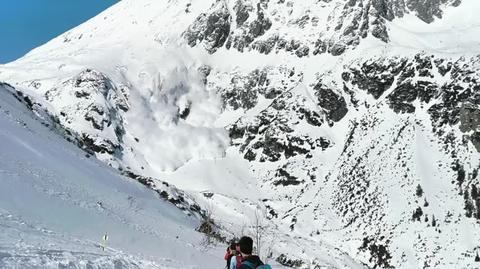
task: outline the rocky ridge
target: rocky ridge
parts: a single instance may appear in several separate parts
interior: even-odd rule
[[[410,13],[414,14],[424,22],[429,23],[442,18],[443,8],[449,6],[457,6],[461,4],[461,0],[430,0],[426,1],[412,0],[405,1],[391,0],[379,0],[359,1],[355,0],[311,1],[296,1],[242,0],[222,1],[218,0],[208,10],[198,16],[183,35],[189,45],[193,47],[201,44],[210,54],[223,47],[240,51],[249,50],[257,51],[264,54],[277,53],[282,50],[300,57],[328,53],[335,55],[341,55],[347,50],[353,49],[360,44],[361,40],[370,35],[384,42],[389,42],[388,22]]]

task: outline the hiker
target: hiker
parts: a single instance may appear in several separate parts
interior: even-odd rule
[[[227,268],[229,269],[240,269],[242,261],[242,257],[240,251],[240,246],[238,242],[236,243],[235,244],[235,256],[232,256],[230,262],[230,267]]]
[[[247,236],[243,236],[239,241],[240,250],[243,260],[241,264],[240,269],[247,269],[266,268],[270,268],[270,266],[264,267],[260,267],[264,265],[263,263],[258,256],[254,255],[252,255],[253,247],[253,239]]]
[[[230,263],[230,259],[232,255],[231,251],[232,246],[230,245],[231,246],[227,246],[226,252],[224,256],[224,261],[225,259],[227,263],[227,267],[226,268],[228,269],[230,266],[229,267]]]
[[[227,269],[240,269],[240,268],[242,261],[242,257],[240,253],[240,247],[238,243],[233,241],[229,247],[227,249],[227,253],[226,253],[224,258],[227,262]]]
[[[234,242],[232,242],[229,247],[227,247],[226,253],[224,257],[225,261],[226,259],[227,264],[226,268],[229,269],[231,268],[231,264],[232,258],[237,256],[238,253],[236,251],[236,243]]]

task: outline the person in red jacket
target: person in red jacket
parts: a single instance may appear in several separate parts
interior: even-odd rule
[[[242,261],[243,263],[243,258],[240,251],[240,246],[238,242],[236,244],[235,242],[236,250],[236,255],[231,257],[230,267],[227,269],[240,269],[241,265]]]
[[[225,255],[224,258],[227,262],[227,269],[240,269],[243,259],[241,254],[240,251],[240,246],[238,242],[232,242],[230,246],[228,247]]]
[[[232,260],[231,258],[236,256],[237,255],[236,250],[236,246],[235,242],[232,242],[228,248],[227,246],[226,255],[225,253],[224,259],[226,260],[227,266],[226,268],[228,269],[230,268],[231,260]]]

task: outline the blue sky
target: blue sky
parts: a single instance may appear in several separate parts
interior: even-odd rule
[[[99,13],[119,0],[0,0],[0,63],[5,63],[16,59],[22,56],[32,49],[48,41],[66,31],[78,25]]]

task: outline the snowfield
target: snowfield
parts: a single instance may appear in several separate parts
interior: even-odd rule
[[[0,139],[1,143],[0,160],[0,268],[188,268],[223,267],[223,249],[205,249],[200,246],[202,235],[194,230],[199,224],[199,220],[188,216],[174,206],[160,199],[156,193],[131,179],[119,176],[117,172],[74,146],[35,119],[35,115],[16,99],[4,86],[0,87]],[[101,249],[102,237],[106,232],[109,238],[105,252]]]
[[[203,252],[201,235],[195,231],[203,214],[212,216],[219,236],[228,239],[261,230],[261,258],[295,268],[478,268],[480,263],[475,261],[480,251],[480,86],[480,18],[475,11],[480,9],[478,0],[406,1],[365,1],[173,0],[124,0],[89,21],[65,33],[14,62],[0,66],[0,81],[12,84],[1,91],[0,219],[6,228],[0,234],[0,261],[7,266],[31,267],[72,262],[77,267],[123,264],[132,268],[223,267],[223,244]],[[101,251],[97,245],[105,233],[110,234],[107,251]]]

